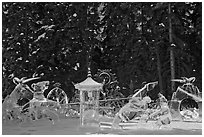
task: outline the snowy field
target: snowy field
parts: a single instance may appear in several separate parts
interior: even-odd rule
[[[161,129],[153,129],[154,125],[154,121],[150,121],[147,123],[140,124],[140,126],[137,122],[127,123],[129,124],[123,123],[122,124],[124,129],[122,130],[119,129],[115,130],[108,128],[100,128],[95,126],[89,127],[88,126],[84,127],[80,127],[79,119],[74,119],[68,118],[70,119],[62,119],[54,124],[54,125],[49,121],[48,120],[44,120],[36,121],[32,123],[26,123],[19,125],[17,125],[13,123],[3,123],[2,126],[2,134],[5,135],[83,135],[94,134],[125,135],[202,135],[202,123],[189,122],[173,121],[170,125],[166,126],[165,126]]]

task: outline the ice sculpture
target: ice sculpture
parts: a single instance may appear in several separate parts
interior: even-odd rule
[[[147,104],[151,102],[151,98],[147,96],[146,97],[146,92],[147,92],[153,89],[158,83],[159,82],[152,82],[147,84],[132,96],[127,104],[124,105],[119,111],[114,118],[112,125],[113,128],[119,128],[119,123],[121,122],[125,122],[129,121],[137,115],[138,115],[140,120],[147,121],[149,113],[151,113],[150,108],[149,110]],[[134,112],[134,116],[130,116],[131,112]]]
[[[103,90],[101,90],[100,103],[99,101],[100,105],[99,112],[100,114],[114,117],[114,116],[119,110],[127,101],[127,99],[123,99],[126,97],[120,92],[119,82],[117,80],[116,74],[113,73],[112,74],[110,69],[100,70],[100,68],[95,76],[98,81],[103,83]]]
[[[172,114],[173,118],[176,119],[184,120],[189,120],[198,121],[199,118],[197,117],[201,117],[202,109],[202,97],[201,93],[197,87],[192,83],[195,81],[195,77],[188,78],[184,77],[180,78],[182,79],[177,79],[171,80],[177,82],[182,83],[182,85],[177,88],[177,90],[173,93],[172,98],[170,102],[170,107]]]
[[[21,121],[23,116],[21,112],[22,110],[22,106],[18,105],[18,100],[21,98],[23,98],[27,90],[28,91],[32,91],[26,83],[33,80],[38,79],[39,79],[39,77],[26,79],[26,77],[24,77],[20,79],[16,77],[14,77],[13,80],[14,84],[16,84],[16,85],[15,89],[11,92],[11,94],[6,97],[2,105],[2,111],[3,121],[12,120],[16,120]]]
[[[98,118],[99,100],[99,94],[102,89],[103,84],[99,83],[98,83],[91,78],[91,73],[90,68],[88,68],[88,72],[87,79],[80,83],[76,84],[75,83],[75,88],[79,90],[80,92],[80,122],[82,126],[87,125],[93,124],[97,124],[98,122]]]
[[[53,125],[56,120],[59,120],[59,117],[57,113],[56,108],[59,107],[57,102],[55,101],[50,100],[46,98],[45,99],[44,92],[48,87],[49,83],[49,81],[41,81],[43,82],[34,83],[30,86],[33,88],[33,99],[28,102],[28,103],[24,105],[23,110],[23,111],[28,110],[28,114],[27,112],[26,117],[29,117],[31,121],[32,120],[37,120],[43,118],[47,118],[53,122]]]
[[[119,123],[122,122],[127,122],[131,120],[128,117],[129,113],[131,112],[142,113],[140,112],[144,113],[147,108],[147,106],[146,108],[147,104],[151,102],[151,99],[147,96],[142,99],[138,98],[139,97],[134,97],[131,99],[130,100],[130,101],[121,108],[114,118],[112,125],[112,128],[119,128]]]
[[[166,98],[160,93],[158,94],[159,100],[158,98],[159,104],[158,108],[153,111],[152,112],[148,117],[150,119],[154,119],[155,116],[157,118],[154,120],[157,120],[155,124],[157,125],[154,125],[158,128],[161,128],[162,125],[167,125],[171,123],[172,119],[169,106],[168,107],[168,102]]]
[[[59,86],[60,86],[60,83],[56,83],[55,85],[57,86],[54,88],[48,93],[47,98],[48,99],[55,101],[59,104],[68,104],[68,98],[65,92],[64,93],[64,89],[63,91]]]

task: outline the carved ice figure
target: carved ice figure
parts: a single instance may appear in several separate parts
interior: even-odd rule
[[[147,108],[147,104],[151,102],[151,101],[150,97],[147,96],[142,99],[138,98],[139,97],[134,97],[131,99],[130,100],[130,101],[121,108],[114,118],[112,125],[112,128],[117,128],[119,127],[119,123],[122,122],[126,122],[130,120],[128,117],[129,113],[132,112],[138,112],[136,113],[140,112],[144,113]]]
[[[147,104],[151,102],[151,98],[148,96],[146,96],[146,94],[147,92],[152,90],[158,83],[157,80],[156,82],[152,82],[148,83],[142,88],[135,93],[131,98],[128,103],[123,106],[115,116],[112,124],[112,128],[118,128],[120,122],[126,122],[130,120],[134,117],[132,117],[130,118],[130,113],[133,112],[136,114],[140,113],[139,114],[140,120],[142,120],[146,121],[148,118],[148,114],[149,116],[150,110],[146,108],[148,108]]]
[[[68,100],[69,102],[67,95],[64,90],[63,91],[60,87],[61,84],[60,83],[56,83],[54,84],[55,88],[54,88],[48,93],[47,98],[48,99],[54,101],[56,101],[58,105],[58,111],[59,113],[65,115],[63,116],[67,116],[70,114],[68,114],[71,110],[70,104],[69,106],[68,104]]]
[[[63,91],[65,90],[60,89],[62,88],[56,87],[54,88],[48,93],[47,98],[48,99],[55,101],[60,104],[68,104],[68,98],[65,92]]]
[[[27,108],[29,112],[28,112],[27,116],[31,118],[31,120],[37,120],[43,117],[49,118],[53,123],[54,125],[54,120],[59,120],[59,117],[56,111],[55,112],[55,107],[58,105],[57,102],[47,99],[44,95],[44,91],[48,88],[49,82],[50,81],[41,81],[43,82],[34,83],[30,86],[34,89],[33,94],[33,99],[29,101],[29,103],[23,106],[25,106],[29,104],[29,107]]]
[[[161,93],[158,94],[159,98],[159,106],[153,113],[149,115],[149,118],[154,119],[154,117],[157,117],[157,120],[156,125],[159,129],[162,125],[166,125],[171,123],[172,119],[170,111],[167,100]]]
[[[19,99],[24,97],[25,91],[32,91],[26,83],[33,80],[38,79],[39,79],[39,77],[26,79],[26,77],[24,77],[20,79],[16,77],[14,77],[13,80],[14,84],[16,84],[16,86],[14,90],[13,90],[9,96],[8,94],[4,101],[2,105],[2,112],[3,120],[13,120],[22,119],[21,115],[22,117],[23,115],[21,113],[22,107],[17,104]]]
[[[198,114],[200,118],[202,115],[202,94],[197,87],[192,83],[195,81],[195,77],[185,78],[187,77],[183,77],[180,79],[173,79],[172,81],[178,82],[182,84],[182,85],[178,87],[176,91],[173,93],[172,98],[170,104],[170,108],[172,112],[172,116],[174,119],[187,120],[198,120],[197,116]],[[186,115],[190,115],[190,114],[192,115],[191,118],[190,117]],[[192,109],[196,108],[195,111]],[[196,115],[196,117],[194,116],[193,115]],[[189,118],[184,118],[187,117]]]

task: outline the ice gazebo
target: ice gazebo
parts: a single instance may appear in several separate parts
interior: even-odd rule
[[[79,90],[80,92],[80,122],[81,126],[88,125],[96,122],[98,118],[99,106],[99,99],[100,91],[102,90],[103,84],[97,82],[92,79],[91,71],[89,67],[88,69],[88,73],[87,78],[83,81],[81,83],[75,84],[75,88]]]

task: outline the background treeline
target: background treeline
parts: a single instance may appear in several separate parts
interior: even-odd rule
[[[181,2],[173,3],[153,3],[149,2],[121,3],[112,2],[106,3],[94,3],[90,2],[76,3],[62,2],[64,3],[38,2],[21,2],[17,3],[11,2],[4,2],[2,6],[2,93],[3,97],[10,93],[15,86],[9,76],[13,75],[17,77],[32,77],[33,75],[40,76],[48,80],[60,82],[66,93],[71,97],[74,91],[72,83],[80,82],[86,78],[87,72],[87,54],[91,54],[91,69],[93,74],[96,74],[98,69],[111,69],[112,73],[116,74],[122,92],[127,96],[132,93],[135,89],[140,88],[143,82],[147,82],[159,80],[160,84],[160,88],[166,97],[170,98],[172,93],[170,80],[171,78],[170,55],[171,45],[173,45],[173,55],[175,67],[175,78],[196,76],[196,84],[201,91],[202,83],[202,3],[185,3]]]

